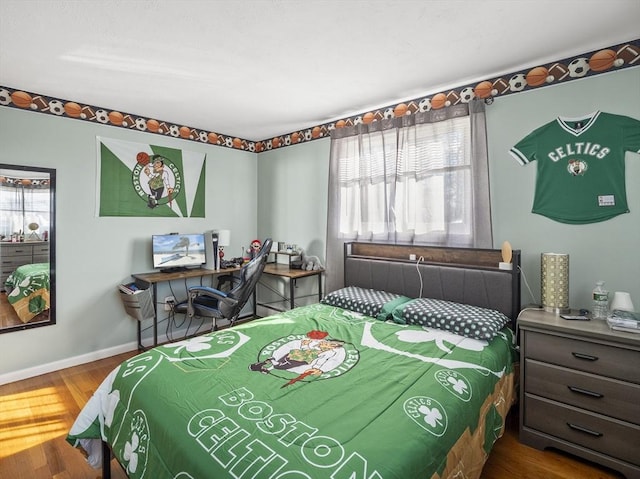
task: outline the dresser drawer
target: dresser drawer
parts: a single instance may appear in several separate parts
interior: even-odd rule
[[[32,257],[29,253],[29,255],[21,255],[3,256],[0,260],[0,264],[3,271],[7,271],[11,272],[19,266],[26,264],[30,264],[32,261]]]
[[[637,451],[640,443],[640,427],[632,424],[608,418],[576,408],[525,394],[524,419],[524,425],[528,427],[619,459],[635,465],[640,465],[640,456]]]
[[[38,255],[43,256],[47,256],[48,258],[49,250],[49,245],[47,244],[39,244],[37,245],[33,245],[33,254],[34,256]]]
[[[41,254],[37,255],[34,255],[33,258],[33,263],[44,263],[49,262],[49,258],[48,254]]]
[[[632,382],[640,385],[640,352],[621,348],[547,334],[530,331],[525,332],[525,358],[533,359],[591,373]]]
[[[526,373],[525,392],[571,405],[640,425],[640,408],[638,404],[640,397],[640,385],[594,375],[540,362],[530,359],[525,359]]]
[[[17,255],[23,255],[32,256],[33,246],[23,243],[11,243],[0,246],[0,256],[5,257]]]

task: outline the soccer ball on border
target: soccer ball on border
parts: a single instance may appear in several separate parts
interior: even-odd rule
[[[463,103],[469,103],[475,97],[475,93],[474,92],[473,87],[466,87],[460,91],[460,101]]]
[[[54,99],[49,102],[49,111],[54,114],[58,116],[60,116],[64,114],[64,106],[61,101],[57,100]]]
[[[579,78],[583,77],[587,74],[590,69],[588,59],[581,57],[573,60],[568,66],[569,73],[570,77],[575,78]]]
[[[423,98],[418,104],[418,108],[420,112],[426,112],[431,110],[432,106],[430,98]]]
[[[525,75],[521,73],[514,75],[510,78],[509,83],[510,90],[513,92],[522,91],[527,84]]]

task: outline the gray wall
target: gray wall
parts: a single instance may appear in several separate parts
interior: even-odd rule
[[[0,107],[0,161],[58,168],[58,325],[0,335],[0,374],[77,358],[112,352],[135,340],[135,324],[123,312],[114,288],[132,272],[151,270],[149,240],[151,233],[170,231],[200,231],[217,227],[232,230],[232,256],[253,238],[270,236],[276,241],[295,243],[324,259],[325,245],[329,138],[257,154],[205,145]],[[627,290],[640,308],[640,253],[640,156],[634,153],[627,156],[627,184],[630,213],[605,222],[588,225],[564,225],[530,213],[535,179],[535,166],[520,167],[508,154],[509,148],[533,129],[559,115],[574,116],[600,110],[640,118],[640,67],[499,98],[488,109],[490,169],[494,246],[499,247],[505,239],[523,252],[523,270],[534,294],[532,300],[523,284],[523,304],[540,300],[540,253],[549,251],[570,253],[570,294],[572,307],[589,307],[589,296],[596,280],[603,279],[610,290]],[[95,218],[96,135],[153,143],[207,152],[207,219]]]
[[[329,153],[330,142],[328,138],[308,143],[262,153],[258,156],[258,230],[261,236],[271,235],[275,242],[281,241],[298,245],[310,254],[321,257],[324,265],[324,252],[326,236]]]
[[[509,240],[513,246],[523,251],[522,268],[535,297],[530,296],[523,284],[523,303],[540,302],[540,254],[544,252],[568,253],[570,266],[570,307],[591,309],[590,296],[597,280],[602,279],[609,291],[629,291],[636,306],[640,310],[640,162],[640,155],[632,153],[626,154],[626,176],[627,196],[630,212],[604,222],[582,225],[561,224],[531,212],[536,174],[536,163],[521,167],[508,153],[509,148],[534,129],[560,116],[575,117],[599,110],[640,119],[640,67],[573,81],[568,83],[501,98],[487,109],[494,246],[499,247],[504,240]]]
[[[53,168],[57,169],[57,302],[57,325],[0,335],[0,375],[56,362],[63,366],[68,358],[83,357],[90,361],[97,356],[131,349],[136,337],[135,322],[125,314],[116,291],[116,284],[130,279],[130,274],[152,271],[151,252],[151,234],[174,232],[198,232],[217,228],[230,230],[232,244],[227,250],[227,256],[239,256],[241,249],[256,237],[256,221],[257,183],[256,154],[176,139],[8,108],[0,107],[0,162]],[[96,136],[100,136],[160,145],[207,153],[207,175],[206,218],[132,218],[95,216],[97,158]],[[184,291],[184,283],[174,282],[174,292]],[[164,334],[166,322],[161,322],[159,334]],[[161,288],[159,296],[163,299],[166,291]]]
[[[640,118],[640,67],[591,77],[499,98],[487,108],[490,178],[494,247],[499,248],[506,239],[516,248],[522,250],[522,266],[525,278],[532,291],[532,296],[523,281],[522,305],[540,302],[540,255],[544,252],[568,253],[570,257],[570,306],[574,308],[590,307],[590,294],[597,280],[602,279],[610,291],[629,291],[638,310],[640,307],[640,155],[627,152],[626,161],[627,168],[626,181],[630,212],[604,222],[586,225],[565,225],[531,213],[536,173],[536,163],[522,167],[508,154],[509,149],[532,130],[560,116],[579,116],[597,110]],[[328,160],[331,140],[325,139],[260,154],[258,162],[259,178],[259,207],[258,230],[263,235],[270,231],[274,237],[302,244],[324,239],[326,235],[326,219]]]
[[[258,158],[258,231],[260,237],[271,236],[276,243],[280,241],[289,244],[296,244],[308,254],[318,256],[324,265],[326,235],[329,150],[330,142],[328,138],[304,144],[261,153]],[[264,276],[261,281],[264,286],[259,288],[260,299],[280,309],[288,304],[281,299],[289,296],[288,281]],[[295,286],[296,305],[302,305],[317,301],[318,282],[315,277],[297,279]],[[257,312],[262,315],[273,313],[273,310],[261,309]]]

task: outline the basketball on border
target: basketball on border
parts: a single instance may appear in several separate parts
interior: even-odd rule
[[[151,119],[149,121],[148,119],[146,123],[148,131],[154,132],[154,133],[158,131],[159,127],[159,123],[157,120]]]
[[[529,71],[526,75],[526,81],[528,85],[532,87],[536,87],[546,83],[549,73],[546,67],[538,66]]]
[[[407,113],[408,109],[407,105],[405,103],[401,103],[394,107],[394,113],[395,117],[399,117],[403,116]]]
[[[121,112],[113,111],[108,114],[108,118],[111,123],[115,125],[120,126],[122,123],[124,118]]]
[[[493,85],[490,81],[483,81],[478,84],[474,89],[474,94],[475,92],[476,97],[483,99],[489,98],[492,95]]]
[[[190,136],[190,128],[186,126],[181,126],[179,129],[179,134],[181,138],[188,139]]]
[[[597,52],[593,54],[589,60],[589,66],[592,70],[597,72],[602,71],[608,70],[613,66],[617,56],[616,52],[610,49],[605,49]]]
[[[78,104],[74,102],[67,102],[64,106],[64,110],[67,115],[71,117],[77,118],[81,117],[82,109],[79,104]]]
[[[11,94],[11,99],[13,103],[17,106],[21,108],[29,108],[32,102],[32,98],[31,95],[23,91],[16,91]]]
[[[431,105],[432,109],[440,109],[444,107],[446,103],[447,99],[446,95],[443,93],[438,93],[431,98]]]

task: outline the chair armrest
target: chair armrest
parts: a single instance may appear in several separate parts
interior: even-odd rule
[[[215,288],[203,286],[193,286],[188,289],[189,296],[195,297],[199,295],[203,295],[210,296],[216,299],[221,300],[227,298],[228,294]]]
[[[188,289],[188,297],[187,314],[191,317],[195,316],[195,311],[193,304],[199,296],[205,296],[213,298],[226,304],[232,307],[238,303],[237,299],[224,292],[211,287],[203,286],[193,286]]]

